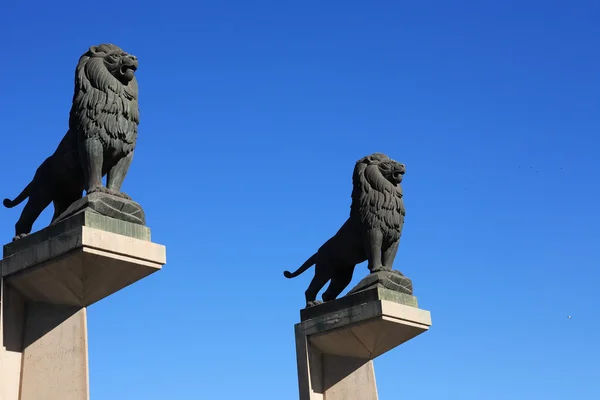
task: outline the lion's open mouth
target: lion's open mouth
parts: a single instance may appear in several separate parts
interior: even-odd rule
[[[129,71],[136,72],[137,68],[135,65],[123,65],[120,67],[120,71],[123,75],[128,73]]]

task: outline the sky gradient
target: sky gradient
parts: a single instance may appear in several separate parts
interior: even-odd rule
[[[140,119],[138,150],[122,189],[143,205],[154,241],[167,246],[167,263],[162,271],[90,307],[88,314],[91,398],[95,400],[296,399],[298,393],[293,329],[313,270],[293,280],[283,279],[282,270],[296,268],[342,225],[349,212],[352,168],[356,160],[374,151],[383,152],[408,166],[403,184],[407,214],[395,267],[411,278],[421,307],[432,311],[432,330],[374,361],[380,399],[449,400],[592,400],[600,398],[599,230],[600,72],[600,3],[589,1],[372,1],[152,1],[54,2],[5,0],[0,7],[0,35],[3,39],[0,79],[2,197],[16,197],[66,132],[77,59],[90,45],[112,42],[139,57]],[[0,211],[1,238],[8,243],[21,208]],[[50,206],[34,226],[41,229],[53,214]],[[366,264],[357,267],[352,285],[367,274]]]

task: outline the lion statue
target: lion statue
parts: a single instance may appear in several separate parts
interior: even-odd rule
[[[375,153],[358,160],[354,168],[352,198],[350,216],[336,234],[326,242],[295,272],[284,271],[285,278],[294,278],[315,265],[315,275],[305,293],[307,307],[322,303],[315,298],[328,281],[331,281],[322,297],[325,302],[333,300],[350,284],[356,265],[368,260],[368,267],[371,273],[382,271],[391,271],[398,248],[405,215],[402,190],[400,184],[406,170],[405,165],[393,160],[381,153]]]
[[[35,221],[46,207],[52,202],[54,206],[53,222],[74,202],[82,198],[83,189],[88,194],[100,192],[129,199],[127,195],[119,191],[131,164],[136,144],[139,120],[138,97],[138,86],[135,74],[138,67],[138,59],[112,43],[93,46],[80,57],[75,73],[75,86],[69,121],[69,129],[53,154],[45,160],[37,170],[32,180],[14,200],[4,199],[3,205],[9,209],[29,198],[15,227],[16,233],[15,240],[29,234]],[[102,184],[102,177],[107,175],[106,188]]]

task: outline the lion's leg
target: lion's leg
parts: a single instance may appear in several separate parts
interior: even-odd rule
[[[399,240],[396,240],[395,242],[391,244],[388,248],[383,251],[383,256],[382,260],[383,268],[389,270],[391,270],[399,247]]]
[[[347,266],[339,269],[339,275],[332,278],[330,285],[324,293],[322,297],[324,302],[335,300],[341,293],[351,282],[355,266]]]
[[[383,235],[381,231],[377,229],[371,229],[366,233],[365,238],[365,247],[367,252],[368,262],[368,267],[371,273],[378,272],[376,271],[384,270],[382,263],[382,253]]]
[[[23,237],[30,233],[32,229],[34,223],[43,211],[50,203],[52,199],[30,197],[23,210],[20,217],[15,226],[15,237],[13,240]]]
[[[330,275],[327,270],[327,267],[324,268],[322,265],[320,268],[318,262],[315,268],[315,274],[309,286],[305,292],[306,306],[308,307],[320,303],[316,299],[318,293],[328,281],[330,277]]]
[[[87,194],[90,194],[96,191],[105,191],[102,185],[102,168],[104,156],[104,150],[101,142],[96,138],[84,139],[80,146],[80,154],[84,175],[84,188]]]
[[[125,198],[130,199],[130,197],[124,193],[120,191],[122,184],[131,164],[133,157],[134,152],[132,150],[128,155],[121,159],[108,171],[107,176],[107,188],[115,194]]]

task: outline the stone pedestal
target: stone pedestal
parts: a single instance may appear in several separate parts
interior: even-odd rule
[[[4,246],[4,257],[0,264],[1,271],[0,366],[0,400],[89,400],[89,377],[86,309],[92,304],[159,270],[166,261],[166,247],[150,242],[150,229],[145,226],[117,220],[91,212],[84,211],[22,239]]]
[[[375,358],[426,331],[431,325],[431,317],[429,311],[417,308],[417,299],[413,296],[396,292],[380,287],[374,287],[343,298],[306,309],[301,311],[301,322],[295,325],[295,333],[300,396],[300,400],[378,400],[373,363]]]

